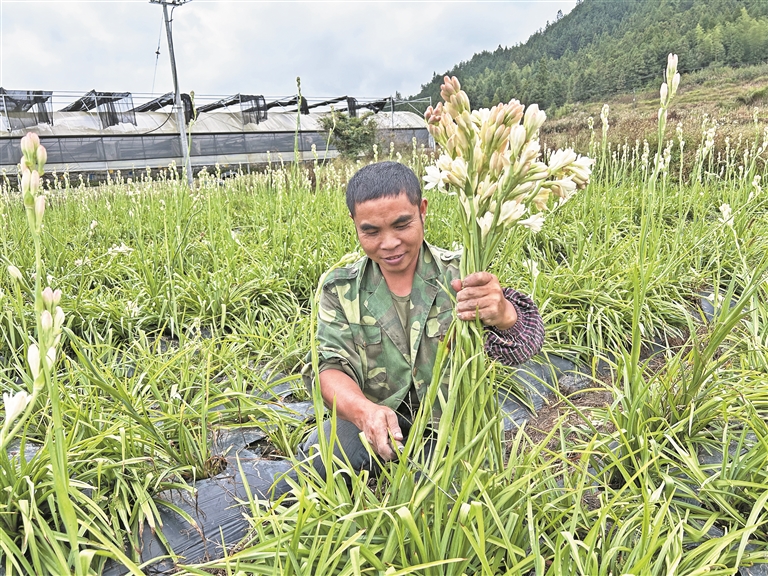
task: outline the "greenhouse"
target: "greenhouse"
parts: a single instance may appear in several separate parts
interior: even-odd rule
[[[91,92],[54,111],[54,92],[48,91],[6,90],[0,87],[0,167],[8,173],[15,173],[20,139],[26,131],[37,132],[48,152],[48,164],[53,171],[100,173],[109,171],[167,167],[172,162],[183,164],[177,117],[172,110],[173,94],[167,94],[135,106],[131,92]],[[410,145],[415,137],[418,144],[430,147],[430,139],[422,118],[414,112],[397,110],[392,98],[364,101],[345,96],[314,101],[293,97],[267,102],[263,96],[238,94],[193,108],[192,100],[188,94],[182,94],[192,169],[216,165],[227,167],[259,165],[280,158],[287,161],[293,160],[295,144],[304,160],[337,156],[319,119],[333,109],[347,112],[352,116],[369,111],[375,113],[380,140]]]

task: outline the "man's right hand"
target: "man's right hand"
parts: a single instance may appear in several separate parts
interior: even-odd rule
[[[398,423],[396,412],[389,408],[372,402],[365,396],[357,385],[348,375],[341,371],[333,369],[329,369],[320,373],[320,383],[321,391],[325,404],[330,407],[335,404],[337,417],[352,423],[360,429],[368,442],[379,457],[386,461],[394,459],[396,455],[395,448],[400,449],[404,438]]]
[[[387,407],[371,403],[371,407],[365,411],[361,422],[356,424],[361,430],[376,453],[384,460],[391,460],[396,457],[395,446],[399,451],[403,446],[403,435],[398,423],[397,415],[393,410]]]

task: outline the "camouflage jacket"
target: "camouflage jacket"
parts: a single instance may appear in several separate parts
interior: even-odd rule
[[[422,247],[411,290],[410,334],[405,334],[390,292],[378,265],[365,256],[350,266],[334,269],[324,280],[319,304],[317,337],[320,372],[330,368],[342,370],[359,385],[368,400],[397,410],[412,384],[421,400],[430,382],[438,347],[452,320],[454,291],[449,285],[452,280],[460,277],[459,268],[460,252],[450,252],[424,243]],[[536,332],[540,324],[540,338],[524,342],[523,360],[537,352],[543,339],[543,325],[535,307],[526,296],[515,292],[516,296],[529,302],[535,316]],[[310,392],[313,384],[311,365],[307,364],[303,371],[304,382]],[[513,300],[520,317],[521,307]],[[527,314],[524,302],[522,314]]]

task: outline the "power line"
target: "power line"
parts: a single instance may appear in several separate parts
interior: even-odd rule
[[[156,55],[156,60],[154,72],[153,77],[152,89],[151,93],[154,97],[155,92],[154,87],[155,89],[155,83],[160,53],[160,47],[164,22],[163,21],[163,17],[161,17],[160,29],[159,32],[157,48],[155,53]]]

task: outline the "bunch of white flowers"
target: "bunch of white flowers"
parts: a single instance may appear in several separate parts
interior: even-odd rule
[[[577,190],[586,186],[590,178],[593,160],[569,149],[552,152],[547,163],[543,160],[537,133],[547,117],[534,103],[525,108],[517,99],[488,109],[472,110],[467,96],[456,78],[446,77],[440,93],[445,102],[425,111],[428,129],[443,151],[434,164],[426,169],[426,189],[435,188],[457,196],[463,251],[460,263],[461,278],[487,269],[505,235],[517,223],[537,233],[544,224],[546,212],[568,200]],[[448,398],[443,402],[437,442],[432,467],[439,466],[441,461],[453,461],[451,455],[457,446],[481,445],[492,469],[501,469],[503,463],[496,393],[487,376],[483,346],[483,330],[480,320],[457,323],[455,316],[444,340],[451,353],[439,353],[433,373],[433,385],[441,383],[443,373],[448,375]],[[479,435],[487,436],[479,445],[476,441]],[[466,473],[465,467],[456,470],[460,475]]]
[[[471,110],[469,100],[456,77],[445,77],[440,94],[446,102],[427,109],[425,116],[429,131],[443,150],[434,165],[426,167],[426,189],[434,188],[458,195],[467,264],[463,274],[486,269],[506,231],[516,222],[536,232],[541,229],[547,212],[553,204],[560,205],[588,183],[594,161],[590,158],[578,155],[572,149],[558,150],[551,154],[548,163],[542,161],[538,133],[547,116],[534,103],[526,108],[516,100],[487,109]]]

